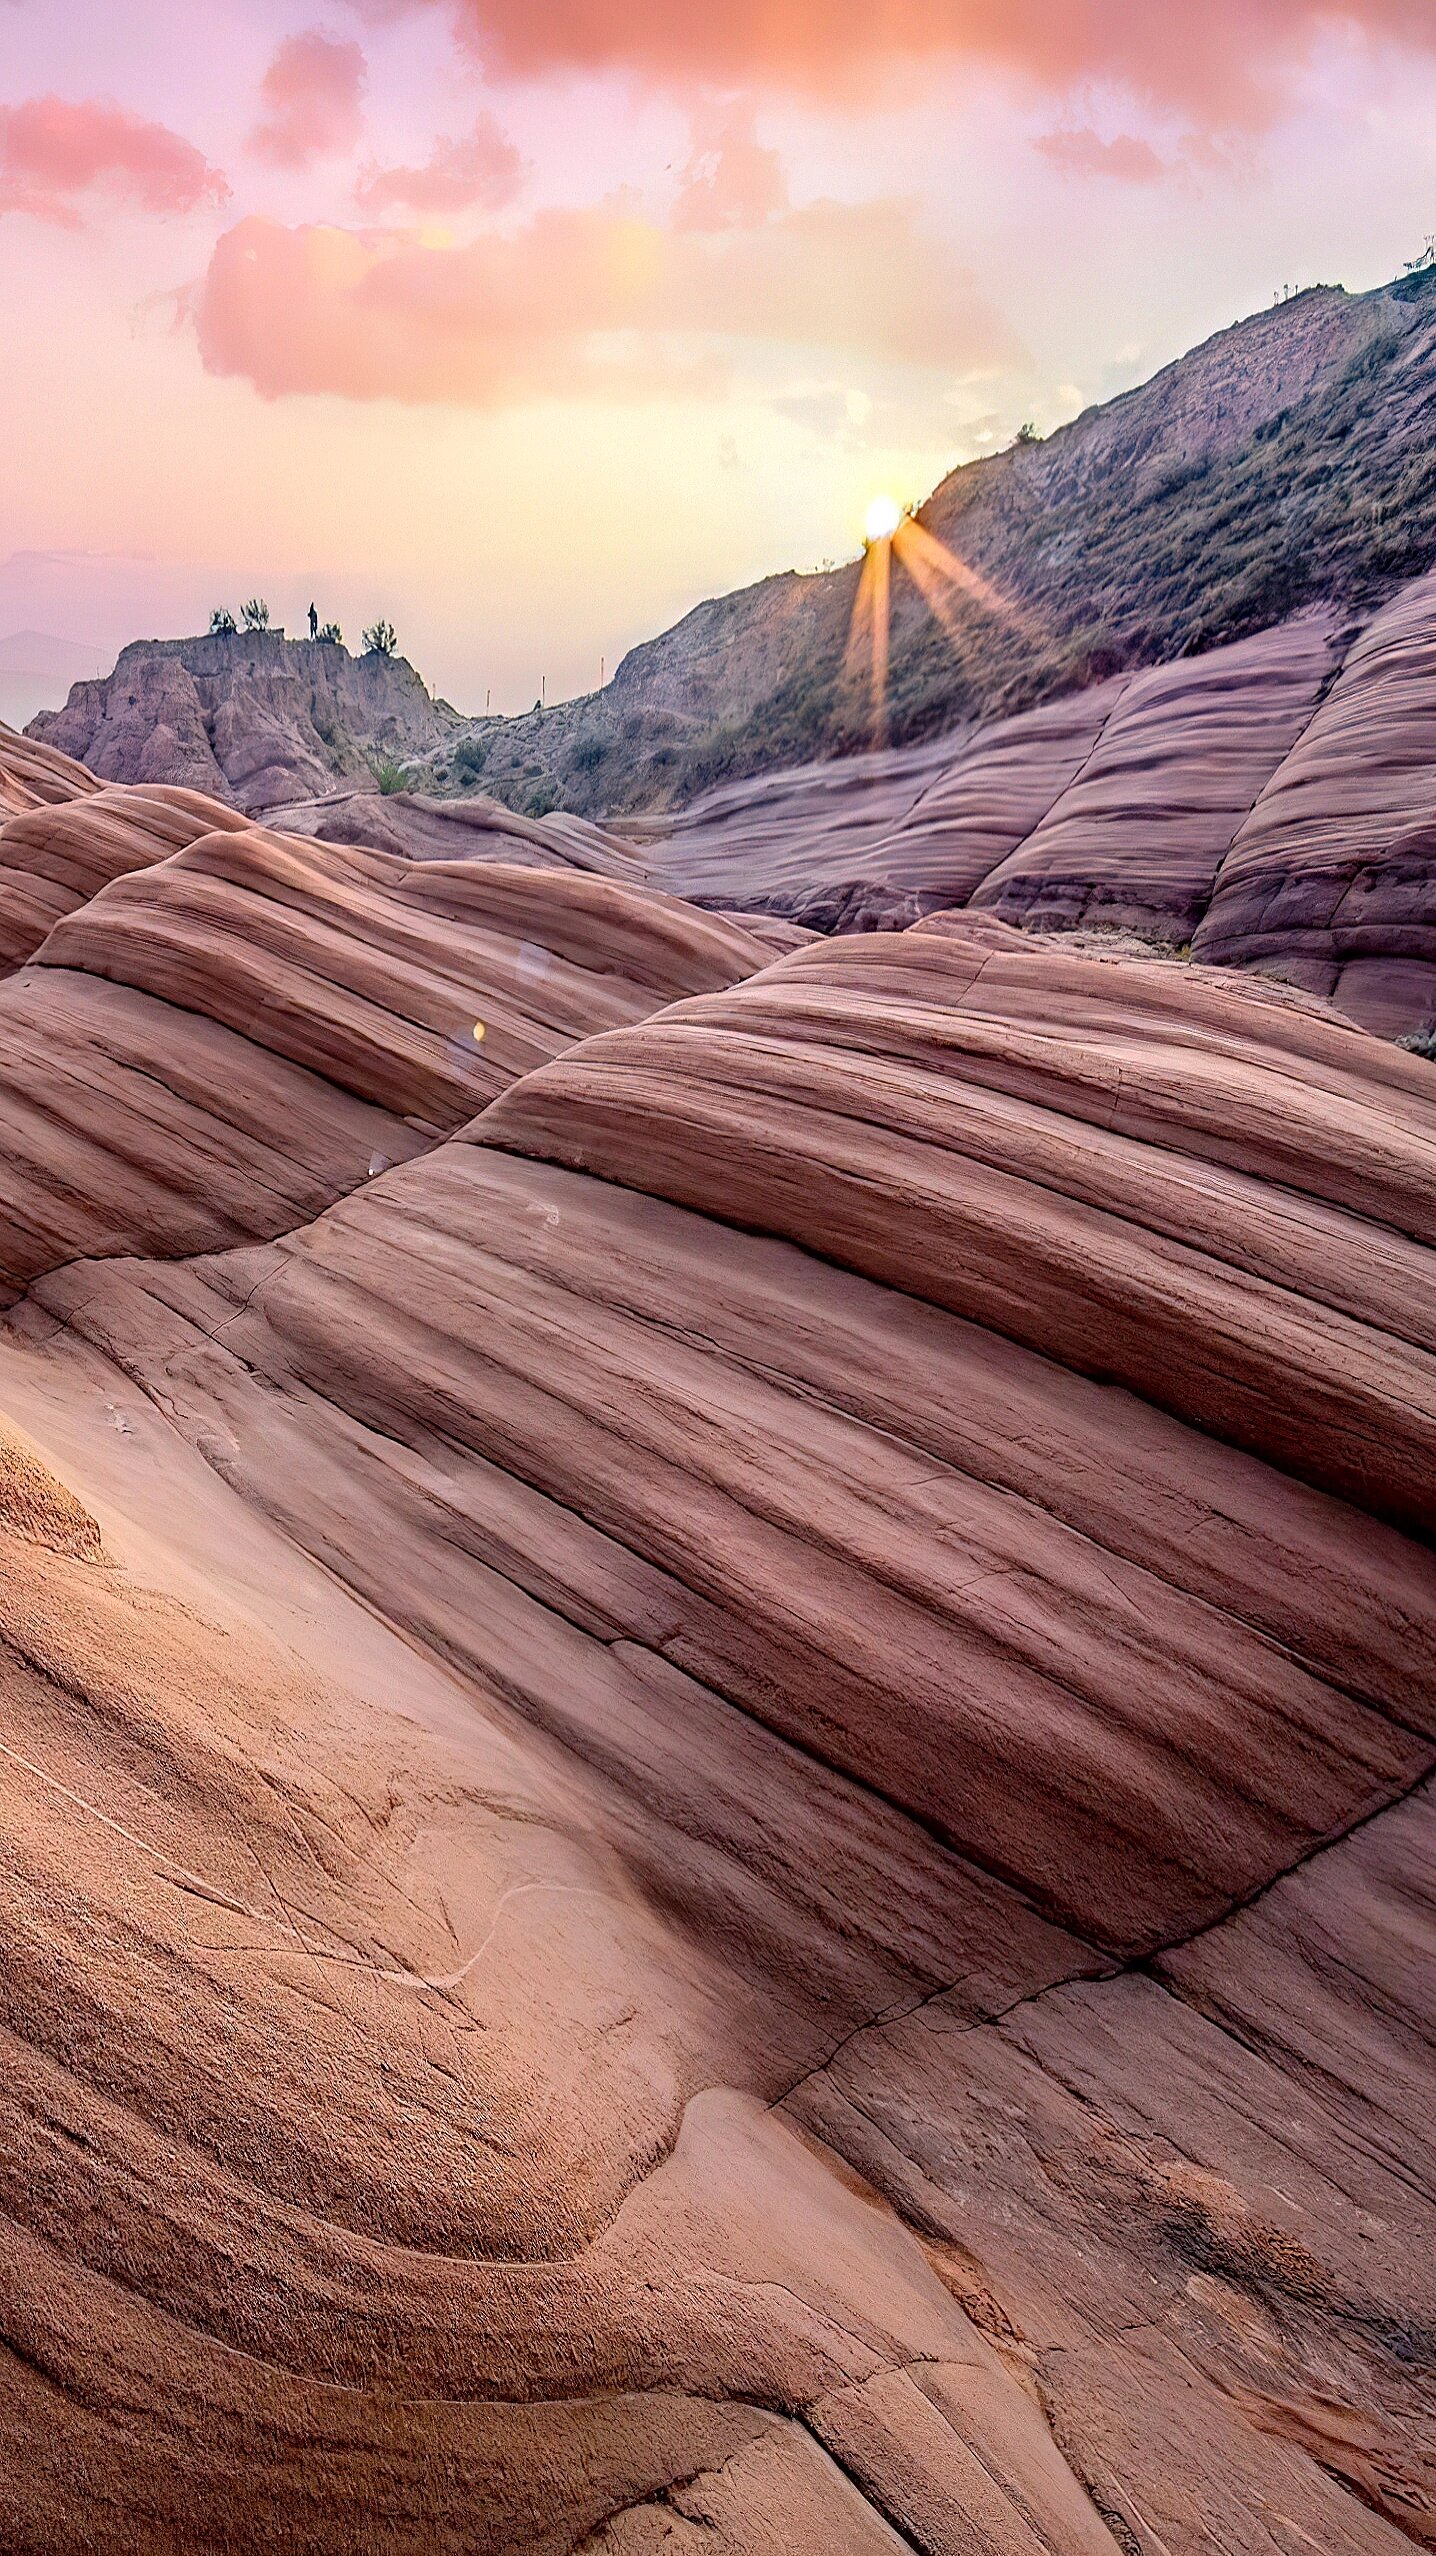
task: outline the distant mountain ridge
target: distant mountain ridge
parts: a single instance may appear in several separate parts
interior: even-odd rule
[[[946,631],[901,574],[894,580],[889,735],[900,744],[1022,711],[1114,674],[1168,662],[1269,628],[1316,603],[1355,619],[1436,560],[1436,268],[1361,295],[1322,285],[1220,332],[1139,386],[1050,435],[960,467],[940,484],[916,519],[1016,608],[1007,618],[960,599]],[[867,695],[842,673],[859,563],[829,573],[786,573],[699,605],[671,630],[629,651],[604,691],[516,719],[465,719],[429,696],[410,666],[278,637],[134,643],[105,683],[76,686],[64,711],[36,719],[31,731],[112,779],[181,781],[260,812],[371,780],[380,761],[402,764],[408,787],[445,798],[481,790],[520,812],[626,813],[683,804],[713,785],[871,744]]]
[[[50,632],[24,627],[0,638],[0,719],[13,726],[21,726],[38,712],[54,708],[63,688],[103,672],[102,651]]]

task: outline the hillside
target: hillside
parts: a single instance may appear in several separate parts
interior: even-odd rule
[[[1016,623],[956,599],[957,645],[901,575],[894,579],[889,735],[895,744],[1033,706],[1122,669],[1149,666],[1262,630],[1313,601],[1358,611],[1436,560],[1436,269],[1361,296],[1321,286],[1225,330],[1136,389],[1083,415],[1050,437],[956,469],[919,511],[918,521],[1019,609]],[[485,789],[512,803],[617,812],[684,803],[715,783],[871,744],[869,704],[841,676],[858,572],[856,564],[826,575],[782,576],[698,607],[671,631],[629,653],[604,693],[489,729],[476,742]],[[441,753],[418,784],[453,787],[453,761]]]

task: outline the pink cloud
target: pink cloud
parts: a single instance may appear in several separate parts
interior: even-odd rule
[[[495,117],[482,113],[467,136],[438,140],[427,162],[418,167],[370,168],[356,190],[356,200],[365,211],[378,215],[396,210],[440,216],[476,208],[495,212],[513,201],[523,184],[526,163]]]
[[[330,38],[315,29],[292,36],[281,43],[260,85],[261,116],[250,138],[250,149],[277,168],[304,170],[317,160],[352,150],[362,130],[362,93],[367,63],[359,44]]]
[[[779,154],[757,142],[752,108],[732,105],[703,112],[695,122],[693,148],[673,214],[674,227],[704,231],[753,226],[785,209],[788,189]]]
[[[184,214],[224,202],[231,191],[221,173],[209,165],[196,147],[165,126],[142,119],[110,101],[69,101],[50,95],[0,107],[0,214],[19,212],[66,227],[79,227],[87,198],[99,197],[151,214]]]
[[[409,236],[246,219],[221,238],[191,308],[207,370],[247,378],[267,398],[311,392],[492,408],[537,395],[629,395],[716,386],[747,345],[936,369],[980,369],[1021,360],[1008,328],[945,250],[922,240],[907,204],[887,200],[859,206],[823,202],[783,213],[756,229],[665,230],[617,204],[541,211],[516,234],[488,233],[464,246],[430,247]]]
[[[1124,132],[1107,141],[1090,128],[1063,128],[1037,137],[1035,146],[1062,174],[1082,178],[1093,177],[1114,179],[1131,183],[1152,183],[1167,174],[1167,165],[1148,141]]]
[[[1200,8],[1142,0],[700,0],[685,7],[663,0],[451,0],[470,42],[491,70],[525,77],[560,71],[628,70],[665,82],[734,88],[768,84],[828,94],[861,90],[944,55],[998,65],[1062,93],[1090,80],[1114,81],[1210,125],[1252,122],[1272,112],[1318,34],[1334,26],[1436,55],[1436,14],[1428,0],[1203,0]],[[367,15],[398,16],[406,0],[367,0]]]

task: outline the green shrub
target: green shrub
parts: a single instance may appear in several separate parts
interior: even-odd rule
[[[383,757],[376,760],[372,768],[379,791],[383,795],[396,795],[407,788],[407,777],[403,768],[391,758]]]

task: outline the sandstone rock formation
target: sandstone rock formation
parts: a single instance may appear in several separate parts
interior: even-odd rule
[[[898,927],[963,903],[1038,930],[1131,929],[1219,964],[1249,967],[1319,993],[1387,1037],[1436,1023],[1436,725],[1430,705],[1436,650],[1436,576],[1415,580],[1355,635],[1338,632],[1328,614],[1306,614],[1255,638],[1140,675],[1122,676],[1045,708],[920,747],[799,769],[711,794],[651,835],[649,873],[672,890],[728,909],[757,906],[828,931]]]
[[[1345,627],[1328,610],[1306,612],[1252,638],[1139,674],[1123,674],[1007,720],[966,727],[918,746],[803,766],[715,791],[678,814],[602,826],[566,811],[528,818],[483,795],[458,799],[350,788],[289,800],[278,813],[285,828],[337,845],[367,845],[408,862],[481,859],[647,884],[720,913],[761,912],[808,930],[901,929],[929,913],[966,904],[1038,930],[1132,930],[1215,963],[1248,967],[1320,993],[1384,1035],[1424,1034],[1436,1026],[1436,725],[1428,700],[1436,654],[1436,571],[1403,588],[1370,622]],[[21,956],[57,903],[57,884],[6,886],[0,837],[0,955]],[[93,779],[76,767],[48,767],[50,791],[88,790]],[[57,852],[58,873],[83,887],[93,856]],[[19,835],[19,868],[40,877],[34,826]],[[73,811],[54,843],[87,841],[83,813]],[[111,793],[102,802],[107,820],[128,821]],[[115,838],[111,866],[132,865]],[[17,908],[6,938],[5,898]]]
[[[0,1340],[0,1402],[31,1441],[0,1452],[7,1727],[3,2113],[0,2458],[18,2556],[229,2556],[241,2547],[605,2556],[1006,2556],[1390,2555],[1429,2536],[1431,1843],[1436,1587],[1429,1546],[1436,1379],[1429,1071],[1302,996],[1211,970],[1089,957],[985,917],[800,949],[615,1027],[522,1074],[460,1131],[292,1233],[219,1256],[73,1261],[36,1285]],[[252,834],[201,846],[199,866],[262,862],[265,904],[227,908],[235,938],[291,898],[314,966],[340,900],[320,901],[313,851]],[[199,906],[147,909],[190,852],[99,899],[133,905],[146,967],[197,963]],[[358,860],[343,881],[367,949],[401,929]],[[626,915],[637,893],[584,881],[583,932]],[[575,882],[512,871],[509,898],[573,897]]]
[[[1197,954],[1214,962],[1276,969],[1389,1035],[1436,1016],[1436,919],[1432,859],[1436,844],[1436,575],[1406,588],[1363,632],[1304,736],[1258,799],[1218,872],[1213,897],[1196,937]]]
[[[57,805],[95,791],[99,786],[93,773],[44,743],[18,733],[0,723],[0,819],[41,806]]]
[[[155,863],[208,833],[241,829],[247,820],[199,793],[155,785],[144,789],[95,789],[59,803],[37,807],[0,823],[0,973],[24,964],[55,923],[85,903],[113,878]]]
[[[58,923],[0,993],[0,1291],[11,1296],[39,1272],[69,1258],[138,1250],[170,1254],[286,1231],[365,1178],[423,1148],[567,1042],[761,967],[771,953],[737,925],[601,879],[472,863],[405,865],[384,854],[315,845],[234,823],[122,877]],[[21,849],[48,862],[46,839]],[[182,827],[194,811],[167,811]]]
[[[1330,617],[1312,615],[1244,642],[1124,680],[1078,774],[1015,851],[974,882],[973,902],[1011,920],[1046,925],[1093,922],[1146,930],[1176,942],[1189,941],[1211,898],[1214,880],[1235,832],[1307,729],[1336,658]]]
[[[284,822],[325,841],[364,845],[414,859],[495,860],[531,867],[570,867],[608,877],[641,879],[646,866],[626,840],[586,819],[561,811],[540,819],[523,816],[484,796],[449,801],[403,791],[383,796],[354,792],[281,812]]]
[[[1436,1128],[1431,1071],[1319,999],[1410,1010],[1420,931],[1427,589],[1375,623],[1323,696],[1332,634],[1320,620],[926,749],[800,772],[633,834],[379,797],[389,849],[278,834],[172,789],[109,790],[49,757],[0,763],[29,806],[0,829],[0,1284],[0,1915],[0,2496],[11,2556],[893,2556],[1390,2556],[1431,2541],[1436,1740]],[[1214,873],[1235,967],[1145,957],[1122,918],[1173,939]],[[1311,920],[1324,841],[1332,875],[1378,878],[1384,917],[1365,944]],[[822,940],[792,917],[808,901],[912,926]],[[768,867],[777,914],[716,910]],[[1305,932],[1271,913],[1283,861]],[[660,890],[688,867],[707,909]]]

